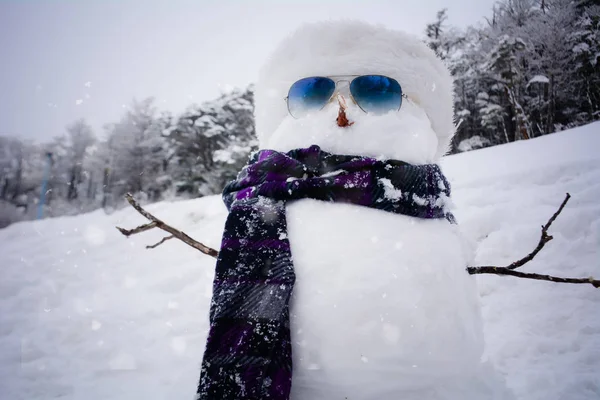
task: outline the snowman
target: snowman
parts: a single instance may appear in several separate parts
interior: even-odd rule
[[[474,256],[472,246],[464,239],[450,212],[450,189],[437,164],[446,152],[455,129],[453,110],[453,81],[447,68],[423,42],[404,33],[356,21],[329,21],[305,25],[283,41],[262,68],[256,90],[256,121],[261,149],[224,193],[230,211],[218,260],[211,307],[211,324],[198,391],[198,399],[386,400],[507,399],[513,398],[489,363],[482,362],[483,331],[475,279],[464,270]]]

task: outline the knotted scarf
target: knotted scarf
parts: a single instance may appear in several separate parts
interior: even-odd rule
[[[284,153],[271,150],[262,150],[254,154],[235,180],[226,185],[223,194],[224,202],[229,210],[216,267],[210,311],[210,328],[202,364],[197,400],[288,400],[290,394],[292,379],[292,348],[290,336],[289,303],[295,279],[286,221],[286,204],[290,201],[307,198],[325,201],[349,203],[419,218],[436,219],[445,218],[453,224],[454,218],[444,207],[450,195],[450,186],[437,165],[412,165],[401,161],[383,160],[359,156],[335,155],[321,150],[317,145]]]

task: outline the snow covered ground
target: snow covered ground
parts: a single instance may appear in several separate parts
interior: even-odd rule
[[[174,240],[150,251],[145,246],[161,239],[161,232],[150,232],[125,239],[113,226],[133,227],[145,222],[134,210],[126,209],[107,216],[101,210],[85,215],[14,224],[0,232],[0,399],[191,399],[195,391],[206,333],[214,260]],[[550,231],[554,238],[523,271],[575,277],[600,276],[600,122],[540,138],[444,158],[443,167],[452,184],[457,217],[465,233],[478,243],[477,265],[505,265],[530,252],[539,240],[540,229],[569,191],[573,197]],[[486,354],[503,374],[520,400],[600,399],[600,291],[588,285],[566,285],[493,276],[478,276],[485,320]],[[218,196],[201,199],[149,205],[147,209],[206,244],[217,248],[226,212]]]

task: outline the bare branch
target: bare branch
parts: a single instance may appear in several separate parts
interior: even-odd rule
[[[134,234],[140,233],[154,228],[156,227],[156,223],[154,222],[150,222],[152,223],[145,224],[129,230],[123,228],[117,227],[118,230],[124,235],[128,237]]]
[[[504,268],[513,270],[518,268],[524,265],[530,261],[540,252],[547,242],[548,242],[554,238],[548,234],[548,230],[552,224],[556,219],[563,209],[571,196],[568,192],[564,200],[557,211],[556,211],[542,228],[540,240],[534,250],[526,256],[519,260],[512,263]],[[497,268],[493,266],[484,266],[482,267]]]
[[[128,237],[134,234],[140,233],[155,228],[157,228],[170,233],[170,236],[164,238],[159,242],[154,245],[148,246],[146,248],[155,248],[169,239],[176,238],[205,254],[215,258],[218,256],[218,251],[203,244],[193,239],[183,232],[165,223],[141,207],[131,194],[127,193],[125,197],[131,206],[143,216],[152,222],[149,223],[130,230],[118,227],[117,228],[121,233]]]
[[[543,226],[543,231],[547,231],[551,225],[562,211],[568,201],[571,197],[569,193],[566,193],[566,196],[559,208],[553,215],[549,220],[546,225]]]
[[[592,277],[586,278],[567,278],[517,271],[516,269],[531,261],[552,238],[547,231],[562,211],[571,196],[567,193],[565,199],[562,203],[559,208],[542,228],[542,232],[540,240],[535,249],[525,257],[505,267],[485,266],[467,268],[468,273],[472,275],[479,274],[489,274],[513,276],[521,278],[547,281],[561,283],[586,284],[591,284],[596,288],[600,288],[600,280],[596,280]],[[215,258],[219,255],[218,251],[207,246],[193,239],[183,232],[165,223],[141,207],[137,201],[130,194],[126,194],[126,198],[130,205],[151,222],[129,230],[118,227],[117,228],[122,234],[128,237],[135,234],[158,228],[171,234],[154,245],[145,246],[149,249],[157,247],[166,241],[175,238],[180,240],[203,253]]]
[[[489,274],[513,276],[521,278],[547,281],[559,283],[590,284],[596,288],[600,288],[600,280],[596,280],[592,277],[586,278],[566,278],[534,273],[527,273],[515,270],[533,259],[539,253],[546,243],[553,239],[548,233],[548,229],[562,211],[571,196],[568,192],[565,198],[558,209],[542,228],[541,236],[537,246],[532,252],[525,257],[505,267],[488,266],[470,267],[467,268],[468,273],[472,275],[479,274]]]
[[[125,196],[126,199],[132,207],[147,219],[156,223],[159,221],[156,217],[149,213],[140,206],[139,204],[133,197],[129,192]]]
[[[155,244],[153,245],[148,245],[147,244],[146,249],[152,249],[157,247],[166,241],[172,239],[176,237],[172,235],[170,236],[165,237]]]
[[[538,280],[549,281],[559,283],[587,284],[591,284],[596,288],[600,288],[600,280],[596,280],[592,277],[586,278],[565,278],[533,273],[526,273],[519,271],[509,269],[505,267],[498,267],[487,266],[483,267],[468,267],[467,270],[471,275],[480,274],[486,274],[507,275],[521,278]]]

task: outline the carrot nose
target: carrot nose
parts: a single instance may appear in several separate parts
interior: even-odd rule
[[[348,127],[354,124],[354,122],[350,122],[347,117],[345,111],[347,109],[347,105],[345,99],[342,95],[338,93],[337,95],[337,99],[339,104],[339,111],[338,115],[336,119],[337,125],[340,127]]]

